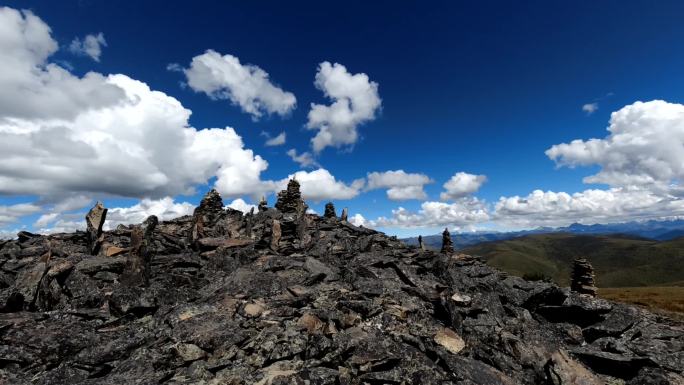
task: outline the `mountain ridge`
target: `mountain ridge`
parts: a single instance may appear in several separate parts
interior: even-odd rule
[[[561,233],[584,234],[621,234],[642,237],[661,241],[668,240],[684,236],[684,220],[680,219],[660,221],[656,220],[642,221],[637,221],[609,224],[597,224],[587,225],[576,223],[563,227],[540,227],[535,229],[505,232],[493,231],[486,231],[454,233],[454,242],[457,248],[462,248],[484,242],[509,239],[532,234]],[[422,236],[425,246],[437,249],[441,244],[441,234]],[[418,236],[401,239],[411,245],[418,245]]]

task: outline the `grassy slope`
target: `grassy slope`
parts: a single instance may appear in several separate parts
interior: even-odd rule
[[[464,253],[482,256],[492,265],[516,275],[540,273],[550,277],[562,285],[568,285],[572,260],[576,257],[582,256],[590,260],[596,271],[596,282],[598,287],[677,286],[684,284],[684,238],[663,242],[615,235],[611,236],[597,235],[580,235],[561,233],[538,234],[502,241],[489,242],[462,249]]]
[[[653,311],[662,312],[671,317],[684,320],[684,287],[680,286],[665,286],[663,287],[640,287],[618,288],[601,288],[599,291],[599,296],[612,300],[634,304],[645,307]]]

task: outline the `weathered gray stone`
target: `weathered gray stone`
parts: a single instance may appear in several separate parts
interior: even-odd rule
[[[278,250],[280,244],[280,240],[282,236],[282,232],[280,224],[280,221],[279,221],[275,219],[272,221],[271,228],[271,237],[270,246],[272,250]]]
[[[150,264],[152,259],[153,249],[152,245],[153,239],[153,233],[158,223],[157,217],[153,215],[145,220],[141,225],[134,227],[131,233],[131,245],[126,267],[123,273],[122,282],[130,286],[139,285],[148,286],[151,272]]]

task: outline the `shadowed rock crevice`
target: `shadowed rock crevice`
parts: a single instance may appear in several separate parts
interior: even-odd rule
[[[629,385],[682,384],[684,333],[682,324],[633,307],[612,303],[545,282],[533,282],[504,274],[482,263],[479,258],[454,253],[449,232],[445,231],[442,253],[405,245],[393,237],[338,219],[331,210],[324,217],[307,213],[297,182],[292,180],[271,209],[263,199],[256,211],[245,214],[225,207],[218,192],[211,190],[192,215],[161,222],[153,216],[141,223],[98,233],[98,219],[87,232],[44,236],[22,232],[16,240],[0,243],[0,383],[15,384],[308,384],[452,384],[473,385],[552,384],[556,385],[622,383]],[[97,240],[100,250],[93,256],[92,241]]]

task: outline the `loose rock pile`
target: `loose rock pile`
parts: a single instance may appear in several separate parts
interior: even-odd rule
[[[585,258],[576,258],[573,263],[573,268],[571,278],[571,290],[578,293],[592,296],[596,296],[597,289],[594,285],[594,271],[592,266]]]
[[[277,209],[264,206],[250,214],[224,208],[219,194],[210,191],[193,215],[159,223],[151,216],[141,225],[119,227],[99,234],[100,247],[93,255],[90,232],[42,236],[23,232],[16,240],[0,243],[0,384],[487,384],[682,384],[684,380],[684,325],[639,309],[590,297],[544,282],[529,282],[488,267],[476,258],[453,254],[447,245],[443,254],[407,246],[395,238],[339,219],[308,214],[295,180],[278,196]]]

